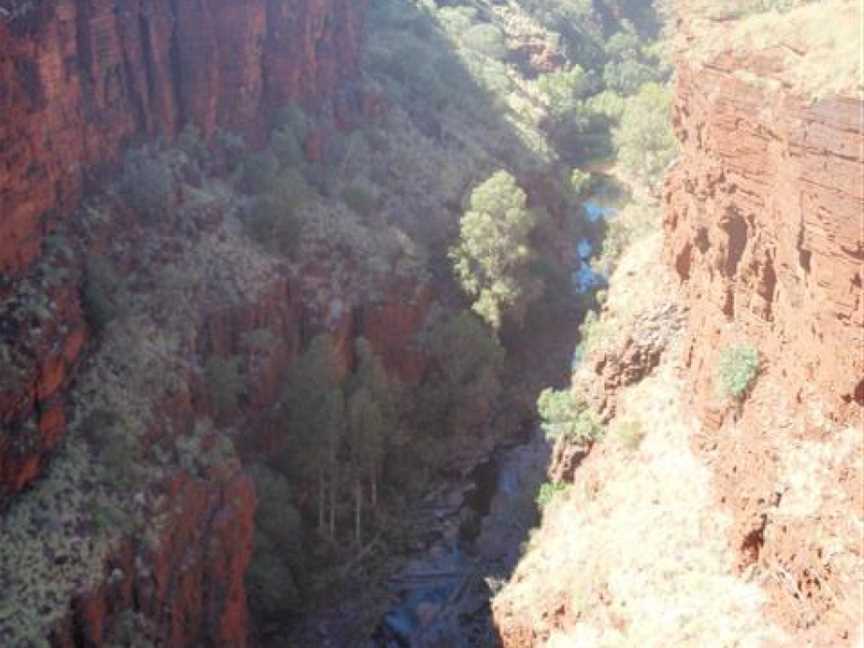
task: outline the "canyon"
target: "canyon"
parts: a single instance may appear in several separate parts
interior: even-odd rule
[[[861,285],[864,242],[864,105],[851,77],[845,89],[827,96],[817,80],[803,80],[800,71],[833,50],[817,37],[824,14],[815,8],[794,14],[773,37],[736,41],[736,21],[721,17],[698,23],[693,3],[678,3],[679,46],[673,122],[683,151],[666,178],[660,201],[663,217],[662,240],[646,240],[623,261],[601,318],[620,330],[611,343],[591,354],[574,377],[573,388],[609,414],[619,439],[590,449],[558,447],[549,474],[571,485],[570,494],[552,511],[510,584],[494,603],[505,646],[563,645],[693,645],[694,637],[711,637],[712,645],[763,645],[852,646],[861,643],[862,488],[862,397],[864,310]],[[744,401],[736,403],[724,394],[720,373],[723,351],[751,343],[761,357],[758,380]],[[632,294],[631,277],[647,274],[667,304]],[[860,9],[839,2],[827,9],[860,24]],[[665,606],[663,618],[653,613],[654,596]],[[701,43],[712,43],[714,53],[699,57]],[[677,607],[698,601],[701,613]],[[602,550],[606,542],[619,546],[621,553]],[[662,569],[645,565],[646,558],[663,563]],[[555,573],[573,574],[554,583]]]
[[[304,265],[262,252],[242,233],[251,198],[232,194],[227,178],[243,176],[232,164],[228,135],[243,138],[253,153],[267,147],[279,109],[296,104],[314,121],[299,143],[304,165],[323,164],[343,137],[382,118],[417,121],[437,145],[458,138],[447,108],[439,124],[415,104],[404,110],[363,77],[370,4],[367,0],[48,0],[38,3],[0,1],[0,521],[0,644],[12,646],[265,646],[283,640],[250,605],[249,580],[262,497],[259,467],[295,452],[285,426],[284,380],[318,332],[329,333],[340,378],[348,381],[360,364],[357,340],[366,340],[388,376],[418,393],[439,363],[419,341],[440,312],[463,302],[440,270],[405,278],[392,262],[361,290],[363,259],[319,255]],[[864,380],[864,129],[860,88],[839,86],[823,97],[791,70],[826,56],[805,38],[693,55],[699,42],[732,40],[736,22],[725,16],[694,22],[697,3],[680,2],[670,21],[678,33],[671,122],[682,150],[658,191],[642,197],[662,218],[661,229],[627,246],[598,314],[612,334],[575,364],[572,384],[608,427],[610,438],[590,444],[534,439],[535,421],[518,410],[481,412],[493,424],[435,445],[447,458],[450,484],[419,500],[431,511],[417,526],[436,528],[435,541],[416,543],[386,574],[398,581],[431,569],[465,569],[459,552],[469,546],[499,579],[481,638],[504,646],[691,645],[706,637],[762,645],[854,646],[861,636]],[[213,152],[207,173],[198,173],[184,150],[176,174],[184,179],[166,197],[171,219],[146,223],[114,187],[132,150],[158,142],[178,146],[192,133]],[[529,338],[505,329],[500,336],[528,377],[508,387],[507,396],[534,409],[534,381],[558,379],[577,338],[576,312],[529,321]],[[455,645],[465,617],[487,607],[491,586],[472,582],[469,594],[423,611],[409,596],[381,608],[392,619],[421,618],[410,645]],[[512,59],[535,73],[556,70],[564,60],[509,3],[491,3],[518,35]],[[759,376],[740,402],[724,396],[717,372],[723,349],[750,344],[759,351]],[[345,646],[357,620],[338,605],[296,623],[306,642]],[[557,224],[566,210],[551,172],[521,173],[531,209],[546,209]],[[106,263],[110,300],[129,311],[108,327],[93,319],[93,259]],[[391,172],[446,177],[464,170],[449,152]],[[563,487],[531,534],[533,497],[546,461],[549,481]],[[345,568],[363,573],[343,594],[390,599],[350,560]],[[551,230],[548,256],[558,263],[573,245]],[[136,441],[134,447],[101,432],[107,418]],[[417,200],[418,219],[434,228],[440,215]],[[855,3],[832,0],[830,7],[855,22]],[[307,510],[314,510],[312,487],[291,494]],[[801,35],[825,15],[797,13]],[[398,148],[408,129],[390,129],[387,146]],[[501,467],[488,481],[474,472],[489,462]],[[336,167],[348,168],[355,148],[350,142]],[[357,551],[376,550],[377,535]]]

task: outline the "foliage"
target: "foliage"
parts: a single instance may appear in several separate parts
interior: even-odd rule
[[[570,485],[562,482],[544,482],[540,487],[535,500],[538,507],[542,509],[549,505],[556,496],[569,490]]]
[[[254,154],[247,158],[243,165],[244,175],[244,184],[249,191],[254,194],[259,194],[274,190],[279,168],[279,161],[274,153],[269,148],[265,150]]]
[[[569,187],[573,195],[578,198],[586,193],[590,189],[594,179],[590,172],[585,172],[575,168],[571,172],[569,179]]]
[[[618,62],[610,62],[604,67],[603,80],[607,89],[626,96],[636,93],[644,84],[659,80],[656,65],[650,65],[634,60],[626,60]]]
[[[240,372],[240,358],[236,357],[227,358],[217,355],[211,355],[205,365],[205,377],[209,392],[217,411],[221,415],[226,415],[236,410],[239,404],[241,396],[245,393],[245,385]]]
[[[367,220],[373,215],[377,208],[377,196],[369,188],[358,184],[355,184],[346,188],[341,194],[341,198],[350,209],[362,217]]]
[[[466,47],[473,49],[493,59],[504,59],[507,55],[507,48],[504,39],[503,33],[498,27],[487,23],[474,25],[465,31],[462,37]]]
[[[758,350],[750,344],[743,344],[726,348],[721,353],[718,368],[718,376],[724,392],[729,396],[738,401],[743,401],[756,379],[760,368],[760,360]]]
[[[280,174],[273,182],[268,193],[257,197],[244,221],[245,226],[250,236],[263,247],[269,251],[292,255],[300,241],[303,225],[300,213],[301,207],[312,197],[312,191],[300,173],[294,170],[287,170]]]
[[[537,85],[549,106],[551,114],[557,117],[562,117],[577,110],[579,101],[587,96],[593,88],[593,83],[583,68],[574,64],[571,68],[545,73],[538,78]]]
[[[427,427],[439,429],[443,426],[445,435],[479,426],[488,421],[501,391],[500,377],[505,357],[504,349],[480,319],[471,312],[463,311],[435,323],[428,333],[425,346],[434,359],[437,370],[418,395],[419,417]]]
[[[260,464],[254,466],[250,472],[255,482],[257,501],[252,562],[246,576],[251,607],[257,612],[271,618],[295,611],[302,601],[301,592],[306,570],[306,553],[304,545],[303,521],[295,506],[292,489],[286,477],[271,468]]]
[[[538,411],[542,420],[542,426],[548,438],[556,439],[562,437],[570,441],[581,444],[588,444],[599,440],[604,435],[605,430],[590,407],[583,401],[575,396],[570,390],[556,390],[548,387],[540,394],[537,404]]]
[[[614,427],[614,434],[626,449],[632,451],[636,451],[640,446],[645,436],[645,431],[640,421],[636,420],[626,420],[617,423]]]
[[[526,304],[538,291],[527,271],[532,252],[530,236],[537,223],[537,216],[526,208],[527,198],[525,192],[517,185],[514,177],[505,171],[499,171],[472,191],[467,209],[461,220],[459,243],[449,251],[458,280],[467,294],[474,298],[473,310],[495,329],[501,328],[503,313],[510,311],[519,320]]]
[[[199,164],[203,164],[209,157],[210,152],[206,143],[202,138],[199,130],[193,125],[187,125],[180,134],[177,139],[177,147],[186,154],[189,159],[195,161]]]
[[[614,132],[614,140],[618,151],[619,161],[628,172],[652,184],[656,184],[661,178],[663,173],[677,155],[678,145],[670,124],[670,95],[669,90],[652,82],[643,86],[637,95],[626,103],[620,126]]]
[[[596,115],[601,115],[606,118],[609,122],[614,124],[619,122],[624,112],[626,104],[625,98],[611,90],[605,90],[590,97],[586,103],[588,109]]]
[[[165,216],[164,212],[168,209],[175,186],[174,176],[166,159],[146,149],[130,150],[125,157],[123,172],[118,189],[130,207],[150,219]]]
[[[88,321],[97,333],[103,331],[108,324],[115,319],[122,316],[127,310],[126,297],[118,278],[118,274],[113,264],[106,256],[91,256],[86,261],[83,291],[83,304]]]

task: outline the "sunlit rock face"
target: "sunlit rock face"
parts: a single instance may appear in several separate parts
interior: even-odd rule
[[[207,0],[203,2],[45,0],[18,14],[0,14],[0,191],[0,272],[17,275],[37,257],[42,238],[56,220],[76,208],[85,187],[114,161],[134,136],[172,136],[191,123],[207,136],[222,128],[254,137],[265,130],[267,112],[290,101],[315,102],[334,93],[356,71],[366,0]]]
[[[729,542],[738,550],[738,566],[775,565],[798,581],[800,594],[773,580],[769,585],[772,609],[785,624],[820,645],[844,645],[853,632],[847,611],[829,591],[842,591],[854,601],[855,587],[835,579],[845,568],[824,560],[819,538],[855,539],[847,524],[852,510],[860,511],[861,473],[843,440],[846,431],[860,428],[864,396],[864,313],[862,301],[863,209],[861,100],[841,96],[809,97],[770,80],[785,73],[770,51],[756,55],[727,54],[707,66],[679,65],[674,121],[683,152],[666,185],[666,258],[678,274],[690,308],[687,361],[693,408],[709,430],[699,446],[717,470],[720,496],[736,517]],[[725,348],[746,343],[760,352],[760,373],[754,389],[738,412],[719,396],[718,364]],[[837,494],[817,496],[820,515],[792,513],[791,479],[814,479],[819,451],[834,457],[829,469]],[[806,448],[811,456],[806,464],[793,457]],[[798,597],[808,599],[807,612],[802,614]],[[743,431],[743,437],[730,434],[731,425]]]

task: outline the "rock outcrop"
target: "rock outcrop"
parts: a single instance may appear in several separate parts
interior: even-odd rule
[[[574,389],[611,420],[608,437],[584,454],[559,443],[551,476],[573,485],[552,503],[510,583],[494,600],[493,611],[504,645],[681,645],[858,646],[862,640],[862,556],[864,376],[864,114],[858,75],[848,73],[846,50],[860,52],[860,4],[839,0],[810,4],[781,16],[772,12],[738,21],[713,3],[681,0],[678,29],[685,42],[677,63],[673,123],[683,151],[668,175],[662,197],[664,249],[630,278],[613,275],[608,299],[639,303],[640,290],[670,301],[676,321],[674,343],[662,357],[633,343],[650,336],[653,317],[631,319],[637,330],[622,332],[614,307],[605,307],[596,332],[611,339],[606,348],[589,352],[574,379]],[[739,395],[725,383],[721,370],[730,351],[741,346],[758,353],[758,371]],[[827,23],[857,26],[848,38],[822,38]],[[701,23],[699,9],[721,14]],[[639,277],[651,277],[650,292]]]
[[[861,428],[864,405],[864,294],[862,287],[864,256],[864,129],[861,99],[853,95],[813,97],[821,88],[808,88],[788,77],[788,44],[753,52],[741,47],[702,63],[681,60],[673,120],[684,151],[666,184],[666,256],[681,280],[690,309],[686,363],[692,403],[707,432],[694,442],[716,473],[720,505],[735,515],[729,541],[738,553],[738,569],[763,573],[776,617],[810,645],[844,645],[854,639],[860,619],[860,582],[852,576],[860,536],[852,520],[862,512]],[[758,350],[761,365],[753,389],[739,405],[722,393],[717,369],[725,349],[742,343]],[[806,41],[793,46],[801,70],[817,55]],[[804,23],[796,30],[801,39],[824,26]],[[854,14],[854,3],[835,3],[833,11]],[[802,499],[799,480],[809,481],[808,497]]]
[[[91,343],[82,305],[85,260],[113,254],[118,283],[153,262],[157,269],[175,262],[188,252],[176,232],[154,245],[157,257],[145,260],[146,233],[114,204],[105,207],[114,220],[98,238],[79,221],[81,199],[109,179],[128,146],[161,137],[171,140],[189,126],[210,140],[220,131],[239,133],[254,145],[263,141],[274,110],[294,101],[311,110],[334,102],[340,125],[356,113],[350,82],[356,73],[366,0],[206,0],[202,2],[48,0],[40,3],[0,1],[0,288],[0,525],[23,520],[14,538],[4,537],[0,583],[0,643],[14,645],[49,639],[54,646],[97,646],[146,638],[164,646],[245,646],[249,633],[244,580],[252,549],[255,488],[235,456],[221,457],[218,435],[204,436],[193,455],[212,458],[184,466],[169,461],[125,498],[148,527],[146,535],[130,530],[97,506],[106,476],[88,472],[94,464],[80,433],[67,435],[67,426],[82,428],[69,402],[96,401],[92,387],[106,376],[127,390],[140,376],[130,374],[124,345],[113,353]],[[142,454],[189,441],[194,421],[211,418],[224,428],[243,427],[272,405],[281,393],[280,379],[299,348],[304,312],[288,270],[271,267],[256,289],[226,303],[221,291],[181,305],[191,310],[172,366],[184,366],[164,401],[141,402],[134,415],[147,426],[140,438]],[[237,358],[247,386],[241,407],[225,413],[196,365],[206,357]],[[224,238],[211,232],[222,223],[223,213],[199,214],[188,208],[183,215],[218,247],[225,248]],[[129,338],[157,348],[159,326]],[[264,330],[270,333],[264,353],[249,336]],[[21,550],[34,559],[32,566],[15,566]],[[168,317],[157,308],[146,311],[145,318]],[[95,462],[110,466],[111,456]]]
[[[171,137],[188,124],[209,137],[219,128],[260,138],[272,110],[292,101],[313,104],[340,91],[356,71],[366,0],[263,0],[187,2],[49,0],[37,3],[17,3],[20,10],[0,13],[0,113],[0,273],[17,275],[37,258],[43,236],[76,207],[83,191],[108,170],[133,137]]]
[[[135,138],[172,137],[189,125],[208,137],[221,128],[259,139],[267,129],[270,112],[294,100],[311,106],[340,93],[356,70],[366,3],[343,0],[174,3],[52,1],[14,4],[0,12],[0,113],[0,302],[0,334],[11,348],[0,376],[0,421],[10,432],[0,436],[0,496],[16,492],[38,475],[46,457],[63,435],[62,395],[88,336],[79,302],[80,270],[67,260],[46,264],[46,238],[77,208],[84,190],[96,187]],[[44,279],[60,265],[66,275],[52,284],[38,318],[31,313],[42,299]]]

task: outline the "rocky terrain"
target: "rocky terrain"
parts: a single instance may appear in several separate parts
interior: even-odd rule
[[[601,92],[600,67],[573,82],[571,63],[586,52],[618,71],[613,34],[657,93],[669,77],[656,53],[627,44],[655,31],[653,10],[602,0],[578,34],[530,0],[462,3],[347,0],[0,0],[0,645],[12,647],[374,645],[637,646],[851,646],[861,644],[864,366],[863,99],[850,74],[861,11],[849,0],[812,4],[787,14],[744,17],[693,1],[665,3],[676,44],[672,123],[682,151],[659,190],[632,176],[634,203],[617,217],[633,231],[604,291],[573,292],[571,272],[588,264],[573,245],[602,231],[615,247],[616,226],[586,220],[575,163],[609,154],[611,133],[636,90]],[[533,237],[542,253],[530,269],[551,283],[541,307],[494,333],[441,327],[468,307],[450,274],[451,242],[471,187],[498,168],[514,171],[530,216],[548,219]],[[393,386],[385,461],[358,477],[364,458],[345,421],[301,425],[308,385],[319,379],[309,355],[324,332],[330,395],[350,414],[369,413],[349,398]],[[541,440],[533,414],[539,388],[565,379],[578,338],[571,390],[596,418],[592,440]],[[734,348],[757,359],[753,374],[732,397],[721,368]],[[584,133],[552,101],[570,92],[570,111],[603,132]],[[835,40],[818,31],[828,13],[843,25]],[[323,452],[317,441],[338,428],[346,435]],[[539,505],[543,523],[528,535]]]
[[[599,321],[624,329],[613,342],[587,356],[572,386],[611,415],[610,434],[622,432],[624,448],[605,440],[590,450],[559,448],[549,475],[572,485],[550,510],[510,584],[495,601],[495,614],[506,646],[680,645],[853,646],[862,638],[862,397],[864,309],[862,290],[864,178],[862,99],[852,75],[845,86],[816,72],[818,63],[840,54],[848,42],[825,43],[818,34],[829,12],[860,23],[860,9],[849,3],[814,5],[785,16],[771,34],[720,16],[697,22],[684,2],[678,4],[680,37],[673,122],[683,150],[663,189],[663,264],[645,259],[627,275],[627,264],[638,263],[638,249],[626,253]],[[639,275],[686,317],[682,329],[662,355],[641,353],[636,342],[658,326],[652,312],[629,287]],[[724,352],[737,345],[758,350],[758,376],[738,400],[724,393],[721,371]],[[622,319],[621,310],[643,312]],[[686,606],[675,616],[676,599]],[[637,386],[619,390],[647,374]]]
[[[50,645],[143,645],[158,638],[170,645],[246,646],[249,630],[244,579],[251,555],[256,488],[232,455],[215,455],[208,465],[173,466],[135,478],[134,511],[112,508],[111,494],[95,486],[106,479],[80,438],[103,406],[124,405],[150,447],[190,432],[196,420],[217,414],[193,361],[197,337],[215,354],[239,351],[250,368],[249,415],[275,402],[279,373],[296,355],[302,318],[298,292],[275,266],[240,258],[213,232],[197,244],[210,249],[212,270],[220,263],[236,269],[235,286],[249,280],[256,287],[227,304],[219,279],[201,280],[185,298],[189,308],[178,314],[184,336],[165,347],[164,333],[172,328],[157,303],[135,303],[147,333],[131,328],[95,345],[80,302],[87,258],[111,255],[118,281],[151,263],[201,268],[190,247],[177,242],[168,229],[155,238],[122,215],[107,227],[95,209],[79,210],[81,198],[111,178],[128,146],[151,137],[175,138],[182,127],[195,126],[204,137],[229,128],[261,142],[273,109],[290,99],[316,105],[338,95],[351,112],[354,98],[345,83],[355,75],[364,20],[363,2],[131,3],[54,0],[0,6],[0,298],[4,304],[0,331],[4,342],[0,386],[0,507],[5,515],[0,566],[0,643],[11,646]],[[219,220],[230,207],[187,204],[186,216],[198,225]],[[240,344],[244,333],[264,328],[275,332],[266,356]],[[150,518],[149,530],[124,531],[126,513]],[[170,386],[156,402],[143,398],[157,375]],[[123,358],[124,366],[106,366],[105,358]],[[204,446],[220,441],[204,432]],[[176,209],[190,197],[174,196]],[[64,442],[71,419],[75,432]],[[124,209],[109,202],[102,210]],[[35,488],[15,497],[37,479]]]

